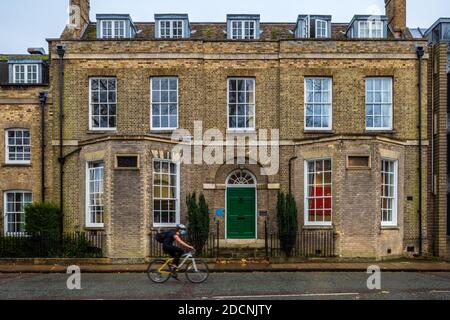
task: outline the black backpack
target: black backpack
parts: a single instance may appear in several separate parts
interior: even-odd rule
[[[157,233],[155,236],[155,240],[160,243],[164,243],[164,241],[167,237],[171,231],[164,231]]]

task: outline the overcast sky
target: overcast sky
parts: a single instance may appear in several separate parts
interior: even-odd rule
[[[323,0],[319,1],[303,0],[229,0],[223,1],[203,0],[91,0],[91,20],[95,21],[95,13],[129,13],[135,22],[154,21],[153,17],[154,13],[188,13],[191,21],[214,22],[224,21],[227,13],[260,13],[262,22],[295,22],[298,14],[329,14],[333,16],[333,22],[349,22],[354,14],[384,14],[384,0]],[[0,53],[26,53],[26,48],[35,46],[47,48],[46,38],[58,38],[66,23],[69,0],[0,0]],[[440,17],[450,17],[450,9],[449,0],[407,0],[408,5],[408,27],[428,27]]]

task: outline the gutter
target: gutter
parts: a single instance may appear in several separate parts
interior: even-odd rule
[[[41,128],[41,146],[40,144],[41,150],[41,202],[45,202],[45,167],[45,148],[46,144],[45,141],[45,107],[48,95],[48,92],[44,91],[39,93],[39,101],[41,109],[41,124],[40,122]]]
[[[63,188],[63,183],[64,163],[65,159],[63,156],[63,117],[64,119],[63,110],[63,105],[64,71],[64,57],[66,50],[65,45],[59,44],[57,46],[57,52],[59,60],[59,139],[60,143],[59,150],[59,159],[58,157],[60,172],[60,209],[61,213],[60,224],[60,233],[63,237],[64,227],[63,225],[64,221],[64,210],[63,197],[64,193]]]
[[[422,242],[423,238],[422,223],[422,192],[423,194],[422,185],[422,173],[423,169],[422,158],[422,105],[422,60],[425,53],[423,46],[416,46],[416,53],[419,61],[418,80],[418,134],[418,147],[419,159],[418,157],[419,167],[418,169],[419,173],[419,207],[418,211],[419,225],[419,255],[422,255],[423,251],[423,247]]]

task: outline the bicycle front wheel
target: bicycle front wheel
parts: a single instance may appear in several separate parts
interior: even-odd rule
[[[167,281],[170,277],[171,273],[171,271],[168,265],[167,265],[163,267],[165,268],[161,269],[166,262],[165,260],[155,260],[151,261],[147,269],[147,274],[150,280],[156,283],[163,283]]]
[[[196,260],[192,259],[192,260],[187,266],[186,271],[185,273],[188,280],[193,283],[201,283],[207,280],[207,279],[209,275],[209,270],[207,265],[205,261],[200,260]]]

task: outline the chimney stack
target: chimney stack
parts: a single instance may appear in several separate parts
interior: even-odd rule
[[[69,24],[64,33],[63,34],[64,37],[76,37],[76,38],[80,37],[82,32],[89,23],[90,21],[89,14],[90,16],[90,0],[69,0]]]
[[[406,22],[406,0],[385,0],[385,4],[386,14],[388,18],[388,24],[395,36],[396,37],[404,37],[407,29]]]

